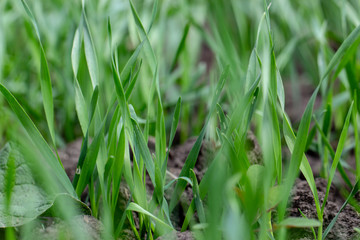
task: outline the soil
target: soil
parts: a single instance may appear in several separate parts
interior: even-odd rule
[[[76,171],[77,164],[80,154],[80,152],[82,144],[82,139],[78,139],[73,142],[68,144],[64,149],[60,149],[58,152],[59,156],[62,161],[65,170],[67,174],[71,181],[72,181]]]
[[[288,211],[290,216],[301,217],[299,209],[309,218],[317,219],[314,199],[306,181],[298,178],[292,193],[292,201]],[[332,231],[328,234],[327,239],[356,239],[359,237],[353,227],[360,227],[360,219],[354,208],[348,205],[341,213]],[[180,232],[181,225],[184,219],[185,211],[188,207],[192,199],[192,189],[188,186],[183,194],[179,204],[174,210],[170,218],[174,226],[177,231],[169,235],[157,238],[158,240],[167,239],[195,239],[190,231]],[[183,144],[172,147],[170,151],[168,163],[168,170],[173,177],[178,177],[187,157],[197,138],[191,138]],[[63,162],[66,172],[71,180],[74,175],[81,147],[81,139],[69,144],[65,149],[58,151]],[[324,215],[324,230],[338,211],[343,203],[345,201],[336,187],[332,185],[330,192]],[[200,182],[206,171],[212,154],[217,147],[213,144],[205,141],[202,145],[198,160],[194,168],[195,174]],[[253,133],[249,132],[247,138],[246,149],[250,150],[248,156],[252,164],[261,164],[261,150]],[[308,229],[289,229],[289,239],[313,239],[312,232]],[[315,171],[315,176],[319,176],[319,166],[320,161],[315,154],[307,153],[309,161]],[[320,178],[316,178],[316,183],[321,201],[324,197],[326,189],[326,180]],[[49,232],[55,231],[64,224],[54,220],[53,223],[47,225],[42,231],[45,237]],[[125,206],[129,197],[129,191],[124,183],[121,186],[119,201],[123,201],[123,206]],[[125,229],[121,234],[121,239],[135,239],[135,236],[131,229]],[[150,138],[148,145],[151,151],[154,151],[155,145],[154,139]],[[150,193],[153,189],[150,179],[147,179],[147,186]],[[165,196],[169,199],[171,195],[171,190],[165,192]],[[84,228],[89,229],[94,228],[91,224],[86,225],[86,220]],[[101,223],[97,222],[95,229],[101,229]],[[92,218],[89,216],[78,216],[81,218]],[[92,239],[99,239],[94,234]],[[301,117],[293,115],[292,118]]]
[[[311,97],[315,89],[313,85],[305,81],[301,81],[293,83],[288,81],[284,81],[285,100],[286,98],[285,105],[285,111],[289,117],[292,123],[299,123],[307,105],[307,104]],[[314,109],[316,109],[320,106],[321,102],[319,94],[315,100]],[[294,93],[294,90],[299,91]],[[295,86],[291,85],[295,83]]]
[[[301,217],[301,214],[299,210],[308,218],[317,219],[317,215],[313,196],[307,182],[303,180],[298,179],[295,184],[292,194],[292,202],[291,206],[288,210],[290,216]],[[358,214],[354,208],[348,204],[341,212],[334,226],[325,239],[359,239],[360,237],[354,229],[354,227],[360,227],[360,219]],[[341,195],[338,189],[333,186],[331,186],[326,206],[324,212],[324,224],[323,228],[325,231],[326,228],[338,212],[345,201]],[[296,230],[294,229],[289,231],[290,233],[290,239],[314,239],[311,230],[301,229]],[[320,178],[316,178],[316,185],[320,201],[322,203],[326,192],[327,180]]]

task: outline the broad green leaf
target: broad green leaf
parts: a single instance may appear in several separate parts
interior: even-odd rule
[[[54,206],[57,200],[63,197],[68,197],[72,203],[76,204],[88,214],[90,210],[75,198],[70,195],[65,193],[59,194],[48,194],[42,186],[45,184],[39,182],[38,178],[34,178],[33,173],[34,172],[28,164],[30,163],[24,158],[22,153],[12,144],[7,143],[4,148],[0,150],[0,228],[7,227],[13,227],[20,226],[36,218]],[[13,163],[12,187],[6,186],[10,179],[4,180],[10,176],[7,174],[11,160]],[[5,209],[6,197],[11,194],[11,199],[8,211]],[[11,193],[7,193],[8,189]]]
[[[3,95],[9,104],[29,136],[34,145],[37,147],[43,158],[50,166],[52,170],[54,175],[58,178],[58,182],[62,185],[67,192],[75,197],[76,194],[72,186],[70,181],[58,160],[51,149],[42,136],[34,124],[21,106],[14,97],[8,90],[4,85],[0,84],[0,91]]]

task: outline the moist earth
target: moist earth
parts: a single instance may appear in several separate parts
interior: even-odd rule
[[[316,209],[313,197],[309,187],[305,180],[297,179],[296,183],[293,189],[291,206],[288,210],[290,216],[301,217],[300,210],[306,217],[317,219]],[[341,212],[335,225],[328,235],[326,239],[358,239],[359,236],[353,227],[360,227],[360,219],[358,214],[352,206],[348,205]],[[195,239],[190,231],[180,232],[181,226],[185,216],[185,211],[189,205],[192,199],[192,190],[189,185],[183,194],[179,204],[174,210],[171,217],[174,226],[177,231],[165,236],[157,238],[158,240],[169,239]],[[183,144],[172,147],[170,151],[168,163],[168,170],[172,178],[178,177],[189,153],[197,139],[191,138]],[[59,151],[59,155],[63,162],[64,167],[70,179],[74,176],[80,152],[82,141],[79,139],[67,145],[65,149]],[[338,189],[332,185],[324,213],[324,230],[338,212],[344,201]],[[213,143],[203,141],[202,145],[194,171],[200,182],[205,173],[216,147]],[[248,157],[252,164],[261,164],[261,151],[254,134],[250,130],[247,139],[246,148],[249,152]],[[99,239],[99,231],[102,227],[101,222],[96,221],[92,216],[77,216],[76,219],[91,219],[91,222],[87,221],[80,221],[85,223],[82,228],[87,231],[94,232],[91,239]],[[53,233],[63,228],[64,223],[54,218],[46,221],[45,227],[42,231],[36,230],[42,236],[46,239]],[[310,229],[289,229],[289,239],[314,239]],[[322,201],[325,194],[327,181],[321,178],[316,178],[316,184],[320,200]],[[124,183],[121,186],[119,201],[123,201],[125,205],[129,197],[129,191]],[[121,239],[135,239],[135,236],[131,229],[125,229],[121,234]],[[154,152],[155,145],[154,139],[150,138],[148,146]],[[153,191],[153,187],[149,178],[147,178],[147,185],[149,192]],[[171,189],[165,193],[165,197],[169,199],[171,195]]]
[[[317,219],[317,216],[314,198],[307,182],[304,180],[297,179],[292,192],[292,201],[291,206],[288,210],[290,216],[297,217],[301,217],[300,210],[307,218]],[[353,229],[360,226],[360,217],[354,208],[348,204],[341,212],[334,226],[325,239],[359,239],[360,235]],[[324,212],[324,223],[323,230],[325,230],[332,220],[334,218],[345,201],[341,195],[338,189],[333,186],[331,186]],[[289,232],[290,239],[314,239],[313,235],[310,229],[291,229]],[[315,181],[320,201],[322,205],[325,194],[327,185],[327,180],[318,177]]]

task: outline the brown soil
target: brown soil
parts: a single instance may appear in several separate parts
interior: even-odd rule
[[[289,216],[301,217],[299,209],[309,218],[317,219],[315,204],[310,190],[306,181],[298,179],[292,193],[293,200],[289,209]],[[357,212],[349,204],[341,213],[332,231],[328,234],[327,239],[356,239],[358,236],[353,227],[360,227],[360,219]],[[189,230],[183,233],[179,232],[184,218],[185,212],[192,199],[192,188],[188,186],[182,196],[180,203],[174,210],[171,217],[174,226],[177,231],[168,236],[157,239],[195,239]],[[168,170],[174,177],[178,177],[187,157],[197,138],[191,138],[183,144],[171,148],[168,163]],[[59,153],[67,173],[71,179],[74,174],[81,147],[81,140],[78,140],[68,145],[68,147]],[[332,186],[325,210],[324,219],[324,231],[335,215],[345,201],[336,187]],[[194,168],[198,180],[200,182],[208,166],[209,154],[214,151],[215,147],[210,143],[203,143],[198,160]],[[250,152],[248,156],[252,163],[261,164],[261,151],[254,135],[249,131],[247,142],[247,148]],[[289,239],[313,239],[312,232],[308,229],[291,229],[289,232]],[[315,171],[315,176],[319,176],[320,161],[318,156],[311,154],[307,154],[310,163]],[[316,178],[316,183],[321,201],[324,197],[327,183],[325,179]],[[122,233],[128,239],[136,239],[131,230],[125,229]],[[149,146],[150,150],[154,151],[154,139],[149,138]],[[146,179],[149,192],[153,191],[150,179]],[[171,195],[171,188],[165,194],[168,199]],[[129,196],[123,196],[125,205]],[[121,193],[126,192],[126,185]]]
[[[288,81],[284,81],[285,100],[286,98],[285,105],[285,110],[290,119],[292,123],[297,123],[300,121],[308,102],[310,99],[315,89],[313,85],[304,81],[292,83]],[[319,96],[316,97],[314,109],[316,109],[320,106],[321,100]],[[295,83],[295,86],[291,85]]]
[[[303,180],[298,179],[293,190],[292,195],[293,197],[291,206],[288,210],[290,216],[301,217],[300,210],[307,218],[317,219],[317,215],[313,196],[307,182]],[[326,239],[357,239],[360,237],[353,228],[360,226],[360,218],[354,208],[349,205],[347,205],[340,214],[334,226],[328,235]],[[326,228],[338,212],[345,200],[342,197],[338,189],[331,185],[329,196],[324,211],[324,223],[323,230],[327,229]],[[312,231],[304,229],[290,230],[290,239],[297,239],[306,237],[309,239],[313,239]],[[322,203],[326,190],[327,180],[320,178],[316,178],[316,184],[320,202]]]

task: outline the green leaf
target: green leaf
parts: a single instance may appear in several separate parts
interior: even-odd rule
[[[185,27],[183,33],[180,43],[178,47],[174,58],[171,65],[170,70],[171,71],[173,71],[174,70],[179,57],[185,46],[186,40],[190,27],[190,23],[187,23]]]
[[[208,114],[204,125],[197,139],[190,152],[180,173],[179,177],[189,177],[190,171],[194,167],[198,157],[204,136],[205,136],[206,129],[209,121],[216,108],[216,105],[218,102],[227,77],[229,70],[228,66],[223,72],[218,83],[217,84],[210,108],[210,110]],[[181,180],[176,183],[176,185],[170,201],[170,212],[174,209],[180,198],[180,196],[184,190],[186,186],[186,182]]]
[[[360,40],[360,26],[357,26],[348,36],[341,45],[332,58],[320,80],[321,83],[329,74],[335,67],[338,63],[344,56],[344,61],[348,60],[347,56],[348,54],[352,54],[354,52],[350,50],[352,50],[354,46],[358,45]]]
[[[32,142],[36,147],[39,151],[45,161],[50,165],[51,169],[58,180],[58,181],[64,188],[67,192],[75,197],[76,194],[73,188],[69,179],[66,174],[55,155],[38,130],[34,124],[21,106],[14,97],[8,90],[4,85],[0,84],[0,91],[3,95],[9,104],[19,120],[26,131]]]
[[[133,67],[144,44],[144,41],[142,41],[137,47],[131,56],[128,60],[120,74],[120,79],[128,79],[128,78],[130,74],[131,70]],[[126,86],[127,82],[124,81],[123,85]],[[136,79],[135,76],[134,79]],[[141,67],[141,62],[140,65]],[[140,70],[140,67],[139,68]]]
[[[251,185],[252,189],[254,193],[261,191],[261,190],[263,187],[263,178],[265,170],[265,167],[261,165],[255,164],[249,167],[246,174],[249,181]]]
[[[352,102],[345,120],[344,126],[342,130],[334,158],[331,167],[328,179],[328,182],[326,191],[322,207],[322,213],[324,210],[325,206],[330,189],[331,184],[335,174],[343,149],[344,148],[350,121],[352,114],[353,106],[353,102]]]
[[[300,169],[304,176],[311,190],[314,197],[317,214],[319,219],[322,219],[321,209],[320,207],[320,203],[316,186],[315,181],[311,167],[305,155],[303,153],[301,162]],[[285,113],[283,113],[284,119],[283,123],[283,127],[284,137],[287,145],[291,153],[293,153],[296,140],[295,134],[294,133],[291,127],[289,122],[290,122]]]
[[[228,120],[225,115],[222,108],[218,103],[217,105],[217,113],[219,117],[220,123],[221,128],[222,132],[226,132],[228,127]]]
[[[81,50],[81,39],[80,32],[79,28],[78,28],[75,33],[72,49],[71,55],[71,59],[74,76],[75,101],[75,105],[77,114],[82,131],[83,135],[84,136],[85,136],[88,129],[88,115],[89,117],[87,105],[77,78],[77,77],[79,66]]]
[[[126,88],[125,95],[127,100],[129,100],[130,97],[134,87],[137,81],[139,74],[142,64],[142,60],[141,60],[137,71],[136,72],[134,76],[129,84],[130,85]]]
[[[134,119],[130,119],[132,120],[133,130],[134,130],[133,135],[133,142],[135,145],[136,152],[139,152],[143,159],[147,170],[151,180],[154,186],[156,187],[155,180],[155,168],[154,163],[149,150],[146,143],[143,135],[137,123]]]
[[[174,230],[173,228],[149,212],[147,211],[137,204],[133,202],[131,202],[127,208],[127,211],[135,211],[146,215],[150,217],[155,220],[156,223],[161,225],[163,227],[168,231],[170,231]]]
[[[81,34],[79,28],[77,28],[75,32],[72,49],[71,54],[71,59],[73,72],[75,77],[76,77],[78,72],[80,59],[81,45]]]
[[[270,188],[269,190],[266,208],[268,211],[274,208],[281,202],[283,195],[282,196],[283,186],[281,185],[277,185],[275,186]]]
[[[78,170],[80,175],[78,181],[76,185],[76,192],[79,197],[80,197],[87,184],[88,184],[95,168],[96,162],[99,152],[101,142],[104,137],[103,131],[104,127],[104,121],[99,128],[98,132],[94,138],[91,144],[86,152],[86,156],[83,163],[82,164],[78,164],[77,168],[77,172]]]
[[[326,229],[323,234],[322,239],[325,239],[327,235],[331,230],[335,224],[338,217],[342,210],[345,208],[349,201],[351,199],[356,195],[359,189],[359,179],[354,186],[351,192],[344,203],[341,207],[336,215],[332,220]]]
[[[181,97],[179,97],[176,105],[173,117],[172,122],[170,133],[169,142],[167,151],[166,158],[162,167],[162,172],[164,176],[166,171],[168,159],[170,151],[176,132],[177,127],[179,122],[181,107],[182,100]]]
[[[144,49],[146,57],[148,58],[148,62],[150,66],[152,73],[155,73],[155,70],[157,65],[157,61],[153,50],[150,44],[150,42],[148,38],[148,35],[144,28],[142,23],[136,10],[131,0],[129,0],[130,6],[131,6],[132,14],[140,36],[141,41],[145,41],[144,45]]]
[[[99,84],[98,77],[98,65],[97,61],[95,48],[92,37],[90,31],[88,22],[84,11],[83,11],[84,29],[84,47],[86,60],[93,88]]]
[[[277,225],[280,226],[290,228],[304,228],[317,227],[321,226],[321,224],[318,220],[314,219],[300,218],[294,217],[290,217],[285,219],[280,223]]]
[[[200,197],[199,190],[199,188],[196,176],[194,171],[191,168],[190,173],[190,174],[193,184],[193,193],[195,204],[197,211],[199,217],[200,223],[206,223],[205,213],[202,201]]]
[[[193,186],[193,183],[191,179],[187,177],[180,177],[175,179],[174,179],[170,181],[166,186],[165,184],[164,190],[165,190],[169,189],[171,185],[180,179],[181,179],[187,182],[187,184],[188,182],[190,186]]]
[[[48,65],[46,58],[45,52],[43,47],[38,29],[36,21],[31,11],[28,6],[24,0],[21,1],[36,31],[40,47],[40,53],[41,57],[40,66],[40,81],[43,104],[45,112],[45,115],[47,122],[49,130],[54,147],[56,149],[55,133],[54,118],[54,109],[53,102],[52,87]],[[60,164],[62,162],[59,160]]]
[[[12,144],[7,143],[4,148],[0,150],[0,228],[7,227],[13,227],[20,226],[36,218],[51,208],[55,207],[57,201],[61,198],[66,197],[83,209],[87,214],[91,214],[89,208],[78,200],[67,193],[60,193],[50,194],[45,191],[43,187],[44,183],[40,183],[38,179],[34,177],[33,172],[34,172],[29,165],[28,159],[24,158],[22,153]],[[6,199],[11,195],[11,199],[8,210],[6,210]],[[9,173],[11,167],[11,173],[11,179]],[[13,185],[10,188],[9,184]]]
[[[299,171],[300,166],[302,162],[303,157],[306,145],[308,133],[310,125],[312,113],[316,96],[319,89],[320,88],[316,88],[311,97],[308,103],[304,113],[302,117],[295,142],[293,146],[292,154],[289,168],[286,179],[284,192],[285,196],[288,196],[294,183]],[[292,135],[293,133],[284,112],[284,119],[287,121],[284,121],[284,129],[288,130],[286,134],[288,138],[293,139]],[[279,214],[279,218],[281,221],[284,216],[287,202],[287,198],[283,202],[280,209]]]

